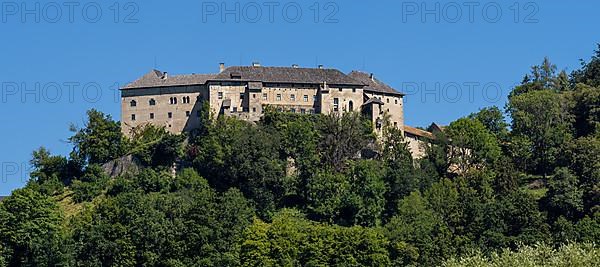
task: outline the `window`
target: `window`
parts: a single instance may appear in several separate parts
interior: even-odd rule
[[[395,104],[398,104],[398,99],[395,99]]]
[[[190,111],[186,111],[186,117],[190,117]]]
[[[296,113],[296,109],[295,108],[291,108],[290,111],[292,113]]]
[[[240,93],[240,100],[243,100],[244,98],[244,93]]]
[[[306,110],[305,109],[301,109],[300,112],[301,114],[305,114],[306,112]]]
[[[262,96],[263,100],[265,100],[266,101],[268,96],[267,93],[263,93]]]
[[[253,99],[257,98],[256,97],[256,94],[252,94]]]
[[[333,101],[333,110],[337,112],[338,110],[339,112],[339,100],[338,98],[334,98]]]
[[[154,119],[154,113],[150,113],[150,119]]]
[[[168,118],[172,118],[172,112],[168,112]]]
[[[355,93],[356,92],[356,88],[352,88],[352,92]]]
[[[135,114],[131,114],[131,120],[134,121],[136,120],[136,115]]]
[[[349,103],[348,107],[349,111],[353,111],[353,101],[349,101]]]
[[[255,113],[256,113],[256,108],[252,108],[252,112]]]
[[[233,107],[233,112],[237,112],[237,107]]]
[[[313,101],[316,102],[317,100],[317,96],[315,95],[313,95]]]
[[[223,99],[223,92],[218,92],[218,99]]]
[[[394,123],[394,127],[397,127],[397,124],[399,123],[395,122]]]
[[[342,88],[337,89],[341,92],[342,92]]]
[[[303,97],[303,101],[306,102],[308,102],[308,95],[304,95]]]
[[[150,107],[151,106],[155,106],[156,104],[156,103],[155,99],[150,99],[149,102]]]
[[[276,96],[276,100],[279,101],[281,101],[281,94],[277,94]]]
[[[170,100],[170,104],[177,104],[177,98],[175,97],[171,97]]]
[[[387,103],[391,102],[389,100],[389,98],[386,99]]]
[[[185,96],[184,98],[183,96],[183,103],[187,103],[187,104],[191,103],[190,98],[189,96]]]
[[[296,101],[295,94],[291,94],[290,99],[291,97],[291,101]]]
[[[137,106],[137,102],[135,100],[131,100],[130,102],[130,106],[132,107],[136,107]]]

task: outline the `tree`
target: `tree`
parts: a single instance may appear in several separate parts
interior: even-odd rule
[[[75,134],[68,140],[73,144],[76,155],[90,164],[101,164],[124,155],[127,148],[127,143],[125,137],[121,132],[120,123],[113,121],[110,115],[106,115],[99,111],[92,109],[87,112],[88,119],[83,128],[77,129],[73,124],[70,129]]]
[[[350,176],[350,187],[351,187],[346,206],[346,210],[350,210],[351,216],[350,216],[352,225],[358,225],[370,227],[380,225],[382,216],[385,209],[386,200],[385,198],[387,189],[384,181],[385,171],[381,163],[371,160],[361,160],[354,163]]]
[[[580,188],[578,182],[578,178],[574,175],[566,168],[558,168],[553,176],[548,183],[548,191],[544,200],[543,200],[549,213],[556,217],[562,215],[570,219],[574,219],[579,217],[583,211],[583,192]]]
[[[600,139],[593,137],[582,137],[567,145],[567,149],[565,155],[565,161],[564,165],[569,167],[579,179],[579,185],[583,191],[584,211],[589,215],[593,215],[595,212],[600,211],[600,161],[598,160],[600,157]]]
[[[325,165],[337,171],[342,171],[347,165],[345,161],[356,157],[363,148],[368,144],[374,140],[372,125],[370,121],[362,117],[361,113],[353,112],[348,112],[343,114],[335,113],[325,116],[320,130],[322,137],[321,141],[319,145],[320,149],[320,157]]]
[[[573,91],[567,93],[565,97],[566,97],[570,104],[570,111],[574,117],[574,128],[578,137],[596,135],[596,137],[600,137],[600,87],[593,87],[583,84],[577,84]]]
[[[536,173],[546,175],[552,171],[557,165],[557,159],[562,150],[562,145],[569,142],[572,138],[571,133],[571,117],[568,113],[564,99],[560,94],[547,90],[541,90],[522,94],[509,99],[509,110],[513,119],[512,124],[513,134],[521,138],[527,139],[531,146],[529,148],[532,153],[532,161],[533,169]]]
[[[597,44],[597,48],[594,52],[594,54],[589,62],[585,62],[584,60],[580,60],[581,62],[581,68],[572,72],[571,75],[571,79],[573,84],[579,83],[583,83],[591,86],[598,87],[600,86],[600,43]]]
[[[426,175],[418,172],[415,168],[415,164],[404,137],[400,130],[386,123],[383,129],[383,134],[381,144],[381,154],[380,159],[385,165],[385,170],[384,177],[387,189],[385,197],[386,201],[385,219],[390,219],[397,210],[398,202],[413,191],[428,187],[429,185],[425,179]]]
[[[469,115],[469,119],[474,119],[479,121],[483,124],[485,128],[493,134],[499,142],[506,142],[508,139],[508,123],[506,123],[504,116],[501,110],[495,106],[491,106],[493,107],[484,108],[480,110],[476,113]]]
[[[70,253],[69,246],[65,246],[66,241],[62,224],[62,216],[58,207],[51,198],[28,188],[14,190],[12,195],[0,202],[0,244],[2,255],[6,263],[10,266],[53,266],[68,263]]]
[[[517,250],[513,250],[506,248],[496,253],[490,255],[486,255],[480,251],[471,252],[469,255],[458,258],[453,258],[444,262],[442,266],[449,267],[466,267],[509,266],[595,266],[600,259],[600,250],[592,243],[584,243],[582,244],[572,243],[562,246],[557,249],[543,243],[528,246],[522,245]]]
[[[422,197],[420,193],[417,191],[412,193],[401,201],[398,208],[398,214],[392,218],[386,226],[386,235],[391,244],[391,257],[395,266],[416,265],[414,264],[430,266],[438,264],[445,258],[454,254],[454,249],[450,240],[451,233],[440,218],[433,211],[428,208],[427,200]]]
[[[80,179],[75,180],[71,186],[74,193],[74,197],[73,197],[76,202],[81,202],[90,201],[101,194],[106,187],[109,177],[105,173],[101,166],[96,164],[92,164],[87,167],[83,175]]]
[[[301,213],[295,210],[283,209],[274,216],[273,221],[269,225],[257,219],[244,233],[244,239],[242,246],[241,262],[243,266],[375,266],[390,266],[388,251],[386,249],[388,243],[384,236],[375,229],[356,226],[352,227],[342,227],[317,223],[306,220]]]
[[[451,162],[457,165],[460,173],[464,173],[470,168],[479,168],[493,165],[500,156],[501,152],[497,141],[493,134],[488,131],[480,121],[466,118],[462,118],[451,123],[446,129],[446,133],[450,139],[451,146],[449,156]]]

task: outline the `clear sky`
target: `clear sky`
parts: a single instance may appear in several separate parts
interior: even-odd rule
[[[432,122],[445,124],[490,105],[504,106],[506,96],[513,85],[520,81],[531,65],[540,63],[546,55],[561,69],[570,71],[578,67],[580,58],[588,59],[600,41],[598,34],[600,1],[454,1],[265,1],[115,1],[83,1],[77,2],[1,1],[0,17],[0,113],[1,136],[0,141],[0,195],[9,194],[11,190],[23,186],[27,179],[31,152],[43,145],[54,153],[67,155],[71,148],[67,141],[69,124],[83,125],[86,110],[94,107],[119,119],[120,107],[117,87],[135,79],[154,68],[174,74],[217,72],[219,61],[231,65],[248,65],[255,60],[266,66],[289,66],[294,63],[309,68],[320,64],[347,72],[354,70],[372,72],[383,81],[406,93],[405,115],[406,123],[413,126],[426,126]]]

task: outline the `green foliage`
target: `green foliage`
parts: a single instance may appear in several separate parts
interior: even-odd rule
[[[93,109],[87,112],[88,119],[83,128],[77,129],[74,125],[70,128],[75,134],[68,140],[73,144],[75,155],[80,158],[91,164],[101,164],[120,157],[125,154],[128,146],[125,138],[121,132],[120,123],[112,120],[111,116]]]
[[[385,198],[387,189],[384,179],[385,175],[385,170],[380,162],[369,160],[363,160],[355,163],[350,174],[350,194],[345,209],[347,216],[351,218],[350,225],[377,226],[381,225],[381,219],[385,208],[386,202]]]
[[[87,266],[113,266],[168,265],[172,264],[188,266],[193,265],[214,266],[233,265],[238,262],[239,245],[237,245],[243,229],[251,222],[253,212],[246,199],[236,189],[220,194],[208,187],[206,182],[192,170],[186,170],[171,184],[166,183],[165,188],[179,188],[173,192],[168,192],[156,187],[155,179],[160,180],[160,174],[150,171],[141,175],[139,182],[148,185],[145,189],[153,192],[147,193],[137,191],[120,193],[114,197],[109,197],[98,204],[89,214],[82,214],[83,219],[74,223],[73,238],[78,245],[76,249],[77,262]]]
[[[581,136],[596,135],[596,137],[600,137],[600,84],[595,87],[592,87],[585,84],[577,84],[572,92],[569,92],[565,95],[569,102],[574,119],[574,123],[577,136]]]
[[[598,48],[594,51],[595,53],[589,62],[581,61],[582,67],[579,69],[572,72],[571,77],[573,83],[583,83],[591,86],[598,87],[600,86],[600,44],[597,44]]]
[[[67,247],[63,246],[65,240],[62,223],[62,217],[58,207],[52,199],[33,190],[26,188],[14,191],[12,195],[0,202],[0,251],[2,260],[10,266],[52,266],[68,262],[69,257]]]
[[[548,191],[543,202],[551,215],[557,216],[562,215],[570,219],[577,218],[583,211],[583,193],[578,184],[578,178],[574,175],[566,168],[559,168],[548,183]]]
[[[136,129],[132,130],[131,147],[131,154],[135,155],[145,166],[162,167],[171,167],[177,159],[181,158],[184,154],[183,142],[184,142],[186,136],[172,134],[167,131],[164,127],[160,127],[148,124]]]
[[[518,95],[509,99],[509,109],[513,119],[512,124],[513,134],[528,141],[530,145],[528,148],[532,153],[531,157],[532,163],[532,171],[538,174],[549,174],[557,165],[558,158],[562,151],[562,145],[569,142],[572,138],[571,132],[571,117],[566,109],[566,104],[563,96],[555,92],[548,90],[539,90]]]
[[[595,266],[600,260],[600,249],[591,243],[585,243],[581,244],[568,244],[556,249],[550,246],[543,244],[539,244],[531,246],[521,246],[515,251],[506,248],[499,253],[493,253],[489,256],[483,255],[480,251],[475,252],[471,255],[459,258],[453,258],[445,262],[443,266],[449,267],[486,266],[553,266],[557,267],[578,266]]]
[[[363,118],[361,114],[356,112],[349,112],[341,115],[338,113],[333,113],[329,116],[325,116],[320,129],[323,137],[319,145],[320,149],[320,156],[324,165],[329,167],[337,171],[343,170],[347,165],[346,161],[356,157],[357,154],[368,144],[373,141],[374,136],[372,127],[372,123],[368,120]]]
[[[83,202],[90,201],[101,194],[106,187],[109,178],[104,172],[101,166],[94,164],[88,166],[80,179],[75,180],[71,186],[71,188],[74,193],[73,199],[77,202]]]
[[[244,233],[244,240],[242,244],[241,262],[243,266],[389,266],[390,262],[387,249],[387,242],[378,230],[356,226],[348,228],[337,226],[332,226],[311,222],[303,218],[299,212],[292,210],[281,210],[274,218],[270,225],[257,219]]]
[[[480,121],[484,125],[486,129],[494,135],[498,141],[505,142],[507,141],[509,137],[508,124],[505,120],[504,115],[500,109],[495,106],[484,108],[475,113],[469,115],[469,118],[474,119]]]
[[[412,193],[401,201],[398,208],[398,212],[385,227],[387,236],[391,244],[391,254],[394,265],[399,266],[419,264],[431,266],[441,262],[444,258],[453,254],[453,250],[452,242],[449,238],[450,233],[449,230],[440,217],[427,207],[429,203],[425,200],[418,191]]]
[[[470,168],[478,168],[493,165],[500,156],[501,151],[496,138],[480,121],[466,118],[462,118],[453,122],[447,127],[446,132],[451,141],[451,146],[449,156],[451,163],[454,163],[462,174]]]

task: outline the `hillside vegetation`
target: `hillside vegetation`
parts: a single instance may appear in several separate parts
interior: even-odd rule
[[[55,155],[43,148],[33,152],[31,177],[26,186],[0,202],[0,266],[437,266],[590,266],[599,261],[600,217],[600,45],[594,56],[571,74],[560,72],[547,59],[533,69],[510,94],[506,108],[488,107],[451,123],[438,135],[424,158],[414,162],[400,132],[386,125],[381,139],[376,140],[370,122],[357,113],[338,115],[304,115],[267,111],[261,121],[255,124],[224,117],[213,118],[205,105],[200,129],[188,135],[175,135],[155,126],[139,127],[129,139],[120,132],[120,124],[100,111],[90,110],[84,127],[72,127],[73,135],[68,139],[74,148],[68,157]],[[102,165],[132,155],[139,169],[111,177]],[[460,172],[448,172],[451,165]]]

